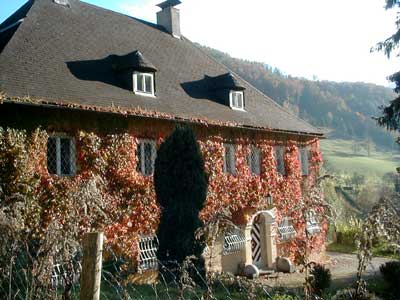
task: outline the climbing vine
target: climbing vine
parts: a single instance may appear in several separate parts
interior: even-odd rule
[[[48,136],[54,133],[39,128],[29,133],[20,130],[8,129],[1,129],[0,136],[4,153],[0,157],[0,163],[12,163],[12,155],[15,145],[24,149],[21,157],[34,157],[35,159],[26,159],[7,170],[19,174],[24,170],[30,170],[28,174],[34,183],[33,199],[24,210],[23,227],[27,238],[42,240],[47,238],[48,229],[56,223],[59,228],[67,228],[78,241],[84,232],[95,230],[105,231],[106,241],[116,253],[137,262],[138,254],[137,244],[138,236],[155,233],[159,222],[160,210],[156,203],[152,176],[144,176],[137,171],[137,159],[136,150],[140,138],[152,138],[159,145],[172,130],[161,125],[150,128],[147,126],[131,128],[126,133],[112,134],[78,131],[67,133],[75,138],[77,154],[77,175],[72,177],[63,177],[53,176],[48,173],[46,163],[46,148]],[[299,211],[292,208],[301,201],[304,184],[313,184],[318,173],[322,159],[317,138],[304,141],[275,139],[265,133],[259,133],[249,138],[244,134],[236,136],[233,141],[236,146],[236,175],[224,174],[223,169],[224,142],[229,134],[223,131],[210,131],[206,128],[196,127],[199,141],[209,179],[209,186],[206,205],[200,215],[204,221],[211,220],[217,212],[228,206],[233,215],[242,216],[236,220],[245,219],[242,213],[248,209],[267,209],[266,194],[272,195],[277,213],[276,217],[278,224],[285,215],[293,218],[297,232],[303,232],[305,224]],[[257,176],[251,174],[247,161],[251,144],[255,144],[261,151],[261,174]],[[310,151],[310,175],[301,177],[298,149],[299,145],[307,146]],[[285,177],[277,172],[274,150],[275,145],[284,145],[286,173]],[[279,245],[280,251],[293,258],[296,252],[297,243],[291,241]],[[313,238],[314,247],[323,247],[324,233]],[[2,197],[1,207],[9,206],[13,199],[5,201]],[[4,142],[19,135],[24,137],[8,143]],[[17,175],[2,174],[3,177]]]

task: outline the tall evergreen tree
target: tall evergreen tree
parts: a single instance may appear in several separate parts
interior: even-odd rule
[[[400,131],[400,75],[400,71],[388,77],[390,78],[388,79],[393,82],[395,86],[394,90],[399,96],[390,103],[390,105],[382,107],[382,115],[377,119],[378,125],[385,127],[390,130],[395,130]],[[394,51],[399,49],[400,37],[400,16],[399,12],[400,6],[400,0],[386,0],[386,9],[396,9],[398,10],[396,22],[396,32],[385,40],[377,44],[373,50],[379,51],[383,51],[387,55],[388,59]],[[400,138],[396,141],[400,143]],[[396,53],[399,57],[400,53]]]
[[[194,256],[200,258],[205,246],[203,242],[195,239],[195,231],[203,225],[199,217],[199,213],[204,206],[206,198],[208,183],[203,160],[199,145],[191,128],[186,126],[177,126],[173,132],[161,145],[157,153],[155,164],[154,183],[158,202],[162,208],[162,213],[159,228],[157,234],[159,240],[158,259],[162,261],[176,261],[179,265],[189,256]]]

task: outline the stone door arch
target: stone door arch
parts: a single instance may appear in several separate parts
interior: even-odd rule
[[[275,268],[275,264],[277,253],[275,239],[276,226],[274,210],[266,210],[264,211],[259,211],[254,214],[247,223],[245,232],[246,240],[246,265],[251,264],[255,265],[259,268],[264,269]]]

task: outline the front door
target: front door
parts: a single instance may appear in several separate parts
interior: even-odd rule
[[[253,225],[251,231],[251,242],[252,256],[253,264],[259,266],[261,263],[262,252],[261,231],[261,215],[258,215],[254,220]]]

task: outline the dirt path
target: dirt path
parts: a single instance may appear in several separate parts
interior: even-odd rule
[[[332,288],[337,288],[347,286],[355,281],[358,263],[357,256],[354,254],[347,254],[332,252],[327,252],[326,265],[331,271],[332,275]],[[290,274],[279,273],[278,279],[268,279],[267,283],[273,286],[291,287],[289,288],[301,287],[304,282],[304,274],[297,272]],[[391,260],[391,259],[377,257],[372,260],[365,273],[367,277],[377,275],[379,275],[379,266],[384,263]],[[259,280],[265,280],[264,278]]]

